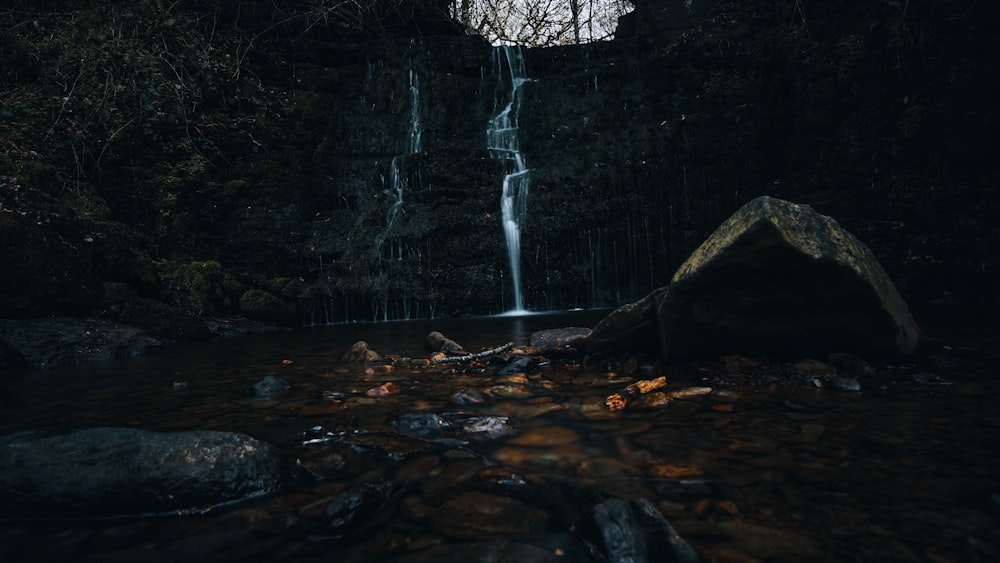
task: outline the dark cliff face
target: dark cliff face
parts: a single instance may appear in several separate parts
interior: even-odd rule
[[[129,46],[111,33],[86,44],[95,56],[121,48],[136,57],[115,83],[108,65],[58,67],[56,53],[43,50],[45,36],[26,27],[3,41],[4,83],[14,95],[4,101],[2,173],[6,271],[0,278],[0,315],[9,316],[106,311],[107,281],[124,282],[139,294],[190,307],[205,315],[240,314],[240,297],[250,289],[269,292],[295,310],[300,323],[496,313],[512,307],[512,289],[499,202],[505,165],[486,150],[486,127],[502,89],[489,46],[479,37],[449,36],[402,37],[361,43],[333,35],[263,35],[253,49],[222,32],[214,45],[194,24],[181,33],[164,21],[155,31],[175,41],[166,54],[144,58],[156,45]],[[932,300],[996,304],[987,291],[996,279],[996,169],[990,165],[990,135],[996,130],[998,81],[990,49],[998,10],[981,2],[958,8],[939,0],[880,2],[846,11],[831,1],[803,7],[782,2],[693,3],[645,0],[620,27],[621,40],[591,45],[528,50],[519,122],[521,150],[531,178],[520,250],[526,307],[536,310],[620,305],[666,283],[677,266],[726,216],[757,195],[770,195],[813,205],[868,243],[916,310]],[[184,56],[194,45],[209,46],[207,60]],[[63,77],[81,75],[72,92]]]

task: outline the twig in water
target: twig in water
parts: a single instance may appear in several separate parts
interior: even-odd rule
[[[513,342],[509,342],[503,345],[477,353],[460,356],[437,356],[433,358],[433,362],[437,364],[442,363],[461,362],[472,361],[498,354],[513,348],[514,344]]]

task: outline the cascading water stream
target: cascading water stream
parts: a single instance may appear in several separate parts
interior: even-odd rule
[[[413,68],[411,63],[411,68],[409,74],[409,87],[411,98],[411,115],[409,135],[409,153],[414,155],[422,151],[422,126],[420,110],[419,77]]]
[[[404,193],[408,183],[400,171],[400,160],[404,155],[397,155],[391,160],[389,175],[386,190],[395,200],[387,213],[387,225],[385,229],[378,237],[376,242],[380,257],[382,248],[403,209],[404,201]],[[416,154],[422,151],[422,124],[420,110],[419,76],[414,69],[412,61],[409,73],[409,88],[411,105],[410,110],[410,122],[406,155]],[[397,259],[403,259],[401,250]],[[411,41],[411,48],[415,43]]]
[[[518,133],[518,118],[521,101],[521,88],[528,81],[521,46],[497,46],[492,53],[498,78],[494,107],[494,114],[487,125],[487,147],[492,157],[502,159],[508,162],[507,170],[503,179],[501,201],[502,218],[514,295],[513,309],[509,313],[525,312],[521,275],[520,244],[521,226],[526,215],[530,171],[527,167],[520,149]]]

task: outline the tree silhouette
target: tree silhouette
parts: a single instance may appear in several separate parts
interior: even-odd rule
[[[470,32],[481,34],[494,44],[519,44],[533,46],[548,46],[585,43],[609,39],[613,37],[618,18],[631,10],[632,0],[454,0],[449,8],[451,17],[463,24]]]

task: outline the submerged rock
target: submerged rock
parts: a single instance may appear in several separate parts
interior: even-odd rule
[[[290,383],[283,379],[275,376],[268,375],[255,384],[246,389],[245,393],[250,396],[264,398],[275,398],[287,394],[291,387]]]
[[[549,519],[544,511],[529,506],[515,499],[476,492],[469,492],[447,502],[437,509],[430,520],[432,528],[447,536],[468,541],[489,540],[499,537],[514,537],[538,535],[545,531]]]
[[[484,435],[489,438],[494,438],[515,432],[509,418],[504,416],[483,416],[481,417],[475,417],[463,421],[462,430],[467,433]]]
[[[364,483],[349,488],[335,497],[325,510],[324,514],[329,520],[330,534],[313,537],[317,540],[338,540],[348,535],[355,537],[385,522],[391,515],[390,508],[394,508],[394,503],[400,491],[391,483]]]
[[[670,358],[716,356],[731,353],[793,355],[846,351],[882,355],[914,352],[920,333],[903,299],[870,250],[835,221],[806,206],[764,196],[750,201],[721,225],[677,270],[669,287],[659,289],[642,300],[615,311],[596,327],[590,341],[590,348],[648,349],[650,339],[657,337],[661,354]]]
[[[244,435],[213,431],[162,433],[125,428],[94,428],[63,433],[27,432],[0,438],[0,509],[4,516],[99,516],[177,511],[213,505],[276,492],[288,484],[294,476],[290,466],[274,446]]]
[[[450,424],[440,416],[432,413],[406,413],[391,423],[393,428],[402,433],[415,435],[424,437],[440,431],[450,426]]]
[[[515,355],[503,359],[506,363],[503,367],[498,370],[497,375],[502,376],[506,376],[518,374],[522,374],[534,372],[537,369],[538,361],[536,357]]]
[[[486,397],[478,389],[467,387],[463,388],[451,395],[451,400],[456,403],[463,406],[474,405],[478,405],[482,404],[486,401]]]
[[[604,555],[606,561],[617,563],[673,562],[680,563],[694,563],[701,561],[694,549],[681,538],[669,523],[650,502],[643,500],[610,499],[594,506],[586,518],[574,527],[582,539]]]

